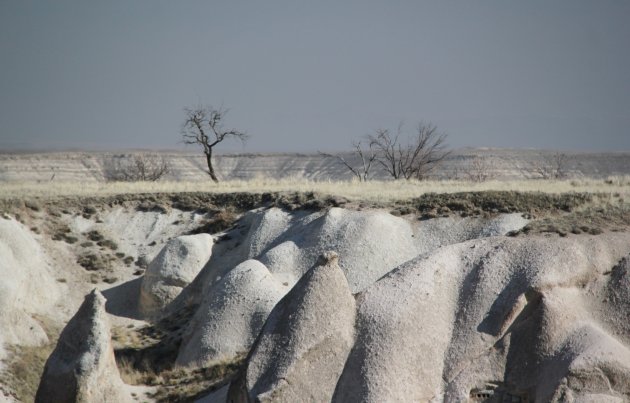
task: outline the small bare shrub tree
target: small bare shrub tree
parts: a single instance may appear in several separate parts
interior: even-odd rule
[[[362,141],[353,141],[354,153],[360,160],[361,166],[353,166],[343,158],[343,156],[320,152],[321,155],[337,158],[360,182],[364,182],[370,180],[370,171],[375,160],[376,160],[377,156],[371,142],[369,143],[367,148],[363,147]]]
[[[104,166],[104,175],[106,180],[111,181],[157,181],[169,173],[170,167],[165,157],[155,154],[134,154],[132,155],[116,155],[105,161]]]
[[[568,166],[569,158],[567,154],[559,152],[556,152],[550,155],[540,153],[538,159],[529,163],[529,165],[526,169],[522,170],[525,176],[529,178],[546,179],[564,179],[568,177]]]
[[[402,122],[398,127],[397,132],[393,133],[387,129],[378,129],[375,134],[369,136],[370,146],[376,151],[377,160],[387,173],[395,179],[415,179],[422,180],[446,158],[451,153],[446,148],[446,134],[437,132],[437,127],[431,124],[427,124],[420,122],[417,127],[415,134],[402,139],[403,127]]]
[[[186,117],[182,129],[183,142],[186,144],[195,144],[200,145],[206,158],[207,172],[213,181],[218,183],[218,179],[216,175],[212,162],[212,155],[215,146],[227,139],[233,138],[244,142],[248,139],[248,135],[244,132],[233,129],[225,129],[223,126],[225,116],[228,111],[224,109],[215,109],[211,107],[200,106],[195,108],[185,108]]]
[[[469,165],[465,173],[466,177],[469,181],[476,182],[483,182],[494,178],[494,164],[485,156],[475,155],[471,160]]]

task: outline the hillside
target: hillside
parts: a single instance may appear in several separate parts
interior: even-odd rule
[[[102,152],[52,152],[48,153],[0,153],[0,181],[101,181],[105,179],[108,163],[117,158],[126,158],[135,152],[106,153]],[[215,164],[219,175],[222,179],[248,179],[262,177],[279,179],[288,178],[302,178],[314,180],[343,180],[352,178],[350,173],[337,158],[313,154],[233,154],[235,155],[217,155]],[[539,178],[537,170],[554,165],[554,151],[491,149],[465,149],[454,151],[432,175],[438,179],[467,179],[472,176],[484,175],[490,178],[500,179]],[[580,178],[585,177],[604,178],[608,176],[630,174],[630,152],[608,153],[584,153],[566,152],[566,159],[562,164],[569,178]],[[171,170],[164,180],[191,181],[207,180],[207,176],[203,171],[205,162],[202,154],[194,152],[160,152],[159,156],[164,157]],[[352,166],[360,162],[351,154],[342,154]],[[375,178],[387,178],[376,165],[372,171]]]

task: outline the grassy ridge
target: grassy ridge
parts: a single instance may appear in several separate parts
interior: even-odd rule
[[[362,183],[354,181],[313,181],[305,179],[284,179],[280,180],[264,178],[245,181],[227,181],[215,184],[210,181],[202,182],[116,182],[94,183],[62,182],[7,182],[0,185],[0,199],[29,198],[43,198],[61,196],[102,196],[122,194],[199,192],[222,193],[247,192],[252,193],[277,192],[313,192],[344,197],[355,201],[386,202],[417,197],[427,193],[449,193],[483,191],[512,191],[553,193],[557,194],[570,192],[587,193],[604,193],[630,199],[630,175],[604,179],[541,180],[488,181],[484,182],[455,181],[451,180],[439,181],[371,181]]]

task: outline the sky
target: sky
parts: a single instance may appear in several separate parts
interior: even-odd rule
[[[118,150],[130,148],[189,150],[180,140],[185,107],[204,105],[227,108],[226,125],[251,135],[245,146],[237,142],[220,144],[218,152],[304,152],[346,150],[354,141],[381,128],[395,129],[401,121],[409,134],[420,121],[435,123],[451,147],[537,148],[591,151],[630,151],[630,2],[622,0],[434,1],[193,1],[147,0],[69,1],[0,0],[0,150]]]

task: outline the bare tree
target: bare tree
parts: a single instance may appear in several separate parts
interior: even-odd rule
[[[471,158],[470,163],[465,173],[468,180],[475,182],[483,182],[492,179],[495,175],[494,171],[495,167],[494,165],[488,157],[479,155],[476,155]]]
[[[188,144],[197,144],[202,147],[206,160],[209,175],[214,182],[218,182],[212,162],[212,156],[214,147],[218,144],[227,139],[233,138],[244,142],[248,139],[248,135],[244,132],[233,129],[225,129],[223,126],[225,116],[228,111],[222,108],[216,109],[211,107],[199,106],[195,108],[185,108],[186,118],[182,128],[183,143]]]
[[[106,180],[113,181],[156,181],[160,179],[169,172],[170,167],[165,157],[154,154],[144,154],[126,155],[116,155],[105,161],[104,166],[104,175]]]
[[[375,150],[370,142],[367,149],[363,149],[362,141],[353,141],[354,153],[360,160],[362,166],[356,167],[352,165],[343,158],[343,156],[320,152],[321,155],[337,158],[360,182],[364,182],[370,180],[370,171],[373,164],[377,157]]]
[[[538,159],[530,162],[527,168],[521,170],[527,178],[549,179],[565,179],[568,175],[568,171],[567,167],[569,160],[568,154],[557,152],[550,155],[541,153]]]
[[[427,124],[420,122],[417,127],[415,135],[407,137],[406,141],[401,137],[403,132],[403,124],[399,124],[397,131],[393,133],[386,129],[378,129],[375,134],[369,136],[371,146],[376,151],[377,160],[394,179],[415,179],[422,180],[451,153],[446,150],[446,134],[437,132],[437,127],[431,124]]]

